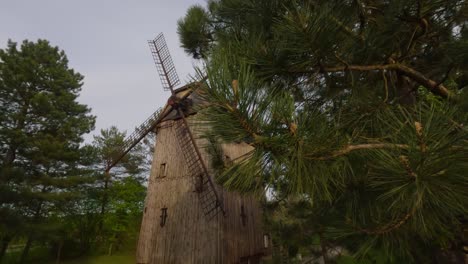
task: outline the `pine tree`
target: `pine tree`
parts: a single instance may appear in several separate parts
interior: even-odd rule
[[[325,261],[331,261],[331,249],[345,248],[357,257],[375,260],[380,255],[388,256],[385,261],[397,263],[428,263],[462,257],[462,221],[467,212],[468,133],[465,127],[467,120],[468,32],[467,28],[468,2],[463,0],[391,1],[382,0],[340,1],[219,0],[208,2],[207,8],[194,5],[179,22],[179,33],[182,45],[190,55],[205,60],[206,66],[199,74],[208,77],[204,91],[205,98],[212,106],[202,110],[203,118],[210,131],[207,136],[220,142],[247,142],[256,148],[238,163],[224,169],[218,176],[219,182],[229,189],[261,193],[268,191],[271,200],[266,211],[273,237],[278,245],[289,250],[292,256],[298,251],[319,252]]]
[[[153,153],[148,150],[147,144],[140,144],[136,146],[110,171],[106,172],[107,167],[112,164],[116,156],[116,147],[123,145],[126,133],[119,131],[114,125],[108,129],[102,129],[99,135],[95,136],[91,146],[95,156],[92,169],[97,176],[97,180],[93,185],[87,188],[88,197],[81,202],[94,205],[89,207],[77,205],[78,214],[87,215],[97,219],[92,222],[98,226],[95,229],[94,239],[102,241],[105,240],[109,241],[110,251],[115,241],[120,243],[124,236],[126,231],[130,232],[129,222],[136,219],[142,208],[140,203],[144,200],[145,193],[143,183],[145,182],[149,163],[147,158]],[[80,208],[88,208],[90,210],[80,211]],[[128,192],[134,192],[131,196]]]
[[[64,52],[52,46],[45,39],[32,42],[25,40],[19,49],[16,43],[9,41],[6,49],[0,51],[0,212],[1,236],[3,240],[2,255],[13,235],[20,235],[26,238],[26,243],[20,262],[25,260],[32,243],[35,239],[44,238],[53,233],[54,227],[49,224],[48,220],[60,204],[77,196],[72,190],[78,184],[86,180],[81,174],[80,166],[81,160],[80,146],[83,134],[90,132],[94,125],[94,117],[90,115],[90,108],[76,101],[81,89],[83,76],[68,67],[68,61]]]
[[[110,173],[104,174],[107,167],[111,165],[115,158],[116,152],[116,146],[122,146],[127,133],[119,131],[114,125],[108,129],[102,129],[99,136],[94,136],[93,146],[95,149],[97,156],[97,164],[93,169],[97,172],[102,172],[102,179],[103,197],[101,210],[101,214],[105,213],[106,206],[108,201],[107,194],[112,179],[119,180],[130,176],[135,178],[140,182],[144,182],[144,178],[143,174],[149,169],[146,159],[149,153],[142,144],[138,145],[119,162],[112,170],[112,175]]]
[[[81,163],[88,173],[90,181],[86,184],[76,186],[76,191],[80,194],[77,198],[62,204],[59,222],[62,227],[62,235],[53,241],[52,252],[56,252],[56,259],[78,257],[85,254],[106,252],[110,253],[114,250],[118,250],[119,246],[125,243],[127,245],[134,242],[134,236],[137,232],[136,228],[139,224],[145,194],[144,179],[143,175],[147,173],[147,157],[149,153],[144,146],[138,145],[119,162],[110,172],[106,174],[106,169],[115,157],[117,146],[121,146],[126,135],[113,126],[107,129],[102,129],[99,134],[94,136],[93,142],[82,148],[82,157],[87,158]]]

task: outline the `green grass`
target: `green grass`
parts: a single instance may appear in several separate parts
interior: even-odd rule
[[[134,264],[135,262],[135,256],[133,255],[115,255],[113,256],[93,256],[81,258],[73,260],[62,261],[59,263],[64,264]],[[54,263],[56,262],[50,262],[50,264]]]
[[[113,256],[104,255],[84,256],[79,258],[73,259],[68,259],[60,261],[61,264],[135,264],[135,256],[133,252],[126,252],[116,252]],[[35,249],[36,250],[32,250],[27,262],[29,264],[56,264],[55,260],[51,257],[47,255],[47,251]],[[15,254],[9,254],[1,261],[1,264],[16,264],[18,261],[21,252],[15,252]]]

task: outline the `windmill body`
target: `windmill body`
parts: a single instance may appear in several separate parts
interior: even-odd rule
[[[201,196],[209,195],[209,187],[202,184],[197,185],[197,177],[189,167],[190,161],[184,153],[190,150],[181,139],[180,134],[183,128],[183,122],[174,109],[157,125],[157,137],[139,241],[137,251],[137,263],[257,263],[265,251],[261,220],[261,210],[258,202],[255,198],[225,191],[220,186],[215,185],[223,206],[224,213],[208,214],[204,208],[207,203],[215,203],[212,197],[203,202]],[[233,160],[251,150],[250,146],[244,143],[222,145],[223,154],[224,158]],[[194,131],[194,137],[204,160],[209,168],[210,157],[203,147],[207,143],[198,136],[197,123],[197,114],[186,117],[190,128]],[[180,89],[177,94],[180,98],[185,93],[191,93],[188,89]],[[186,98],[197,103],[195,92]]]
[[[137,250],[137,263],[143,264],[190,263],[210,264],[233,263],[259,263],[260,259],[267,251],[268,240],[262,231],[261,210],[259,203],[255,198],[224,190],[212,178],[213,173],[210,165],[211,157],[204,147],[208,144],[199,136],[204,132],[197,120],[196,109],[204,104],[193,85],[188,85],[175,90],[179,80],[173,64],[163,35],[159,34],[154,40],[149,41],[151,51],[164,88],[172,94],[162,111],[157,111],[139,126],[136,131],[126,138],[122,146],[118,147],[113,160],[106,169],[107,173],[135,146],[151,132],[156,132],[156,142]],[[252,150],[252,147],[244,143],[221,145],[222,158],[231,162]]]

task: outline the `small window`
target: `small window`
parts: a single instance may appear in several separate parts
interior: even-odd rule
[[[241,257],[240,260],[240,264],[249,264],[250,262],[248,255],[247,257]]]
[[[163,178],[167,176],[167,168],[166,163],[161,163],[159,172],[159,176],[157,177],[162,178]]]
[[[269,248],[270,236],[268,234],[264,234],[263,239],[264,237],[264,248]]]
[[[229,157],[231,156],[226,155],[225,154],[223,158],[224,164],[227,167],[229,167],[233,165],[233,162],[231,158]]]
[[[160,222],[160,226],[163,227],[165,226],[168,215],[167,212],[167,207],[163,207],[162,209],[161,207],[161,214],[160,218],[161,218]]]
[[[246,222],[247,214],[246,216],[244,205],[241,205],[241,214],[240,214],[243,227],[244,226],[246,226]]]
[[[200,174],[197,178],[196,176],[194,180],[195,182],[195,192],[200,193],[202,193],[204,189],[203,182],[203,176],[204,178],[203,174]]]

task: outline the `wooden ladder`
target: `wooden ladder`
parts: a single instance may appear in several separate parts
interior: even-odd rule
[[[206,169],[205,165],[194,141],[194,139],[189,129],[185,119],[181,119],[176,126],[176,137],[183,153],[183,155],[187,163],[190,178],[191,178],[200,201],[202,209],[206,217],[210,220],[216,216],[220,212],[224,213],[223,206],[215,186],[212,181]]]

